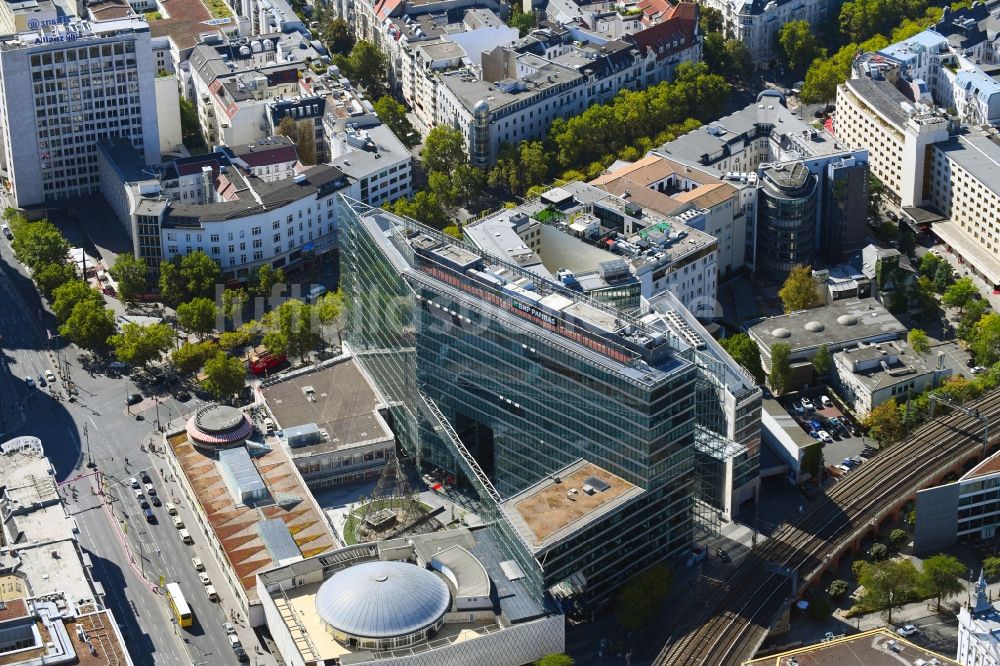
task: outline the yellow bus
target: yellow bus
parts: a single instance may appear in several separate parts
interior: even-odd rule
[[[166,585],[166,595],[171,610],[177,623],[182,627],[190,627],[192,623],[192,613],[177,582],[171,582]]]

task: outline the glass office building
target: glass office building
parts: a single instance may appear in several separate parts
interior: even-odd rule
[[[656,322],[656,314],[640,320],[404,218],[343,198],[340,205],[342,281],[346,307],[346,338],[359,363],[370,373],[389,404],[394,428],[405,452],[423,467],[440,467],[477,492],[485,516],[523,571],[542,590],[572,578],[588,603],[604,603],[622,582],[653,563],[682,554],[691,543],[697,371],[692,348]],[[582,460],[632,489],[600,512],[600,519],[567,523],[559,538],[542,540],[553,558],[545,567],[537,561],[540,548],[531,546],[498,508],[503,502]]]

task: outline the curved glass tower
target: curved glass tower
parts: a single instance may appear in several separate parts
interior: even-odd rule
[[[783,280],[795,265],[812,265],[815,253],[815,245],[817,205],[817,179],[803,163],[778,164],[761,170],[761,185],[758,196],[758,235],[757,270],[767,276],[777,280]]]

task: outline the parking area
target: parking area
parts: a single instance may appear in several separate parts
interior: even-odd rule
[[[848,467],[855,467],[875,453],[875,449],[861,433],[860,425],[839,406],[839,398],[827,387],[787,397],[779,400],[791,417],[811,436],[823,442],[823,459],[832,476],[839,476],[847,472],[835,467],[842,464]]]

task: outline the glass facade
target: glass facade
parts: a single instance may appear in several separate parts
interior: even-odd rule
[[[759,271],[775,279],[784,279],[795,265],[812,265],[815,251],[816,218],[817,210],[817,180],[802,163],[797,163],[791,166],[779,165],[761,171],[762,185],[759,191],[757,265]]]
[[[587,579],[587,601],[603,604],[630,575],[683,551],[691,544],[694,454],[696,368],[691,351],[669,336],[645,336],[619,312],[582,296],[561,294],[559,284],[534,282],[530,291],[519,292],[493,285],[523,283],[526,273],[411,222],[345,199],[341,200],[342,278],[347,315],[347,342],[391,404],[393,426],[406,453],[421,465],[445,468],[477,492],[484,516],[506,549],[540,590],[580,573]],[[496,507],[498,503],[582,457],[644,489],[625,507],[586,525],[547,551],[543,568]],[[562,300],[560,312],[545,310],[546,294]],[[601,322],[619,327],[616,333],[601,329]]]

